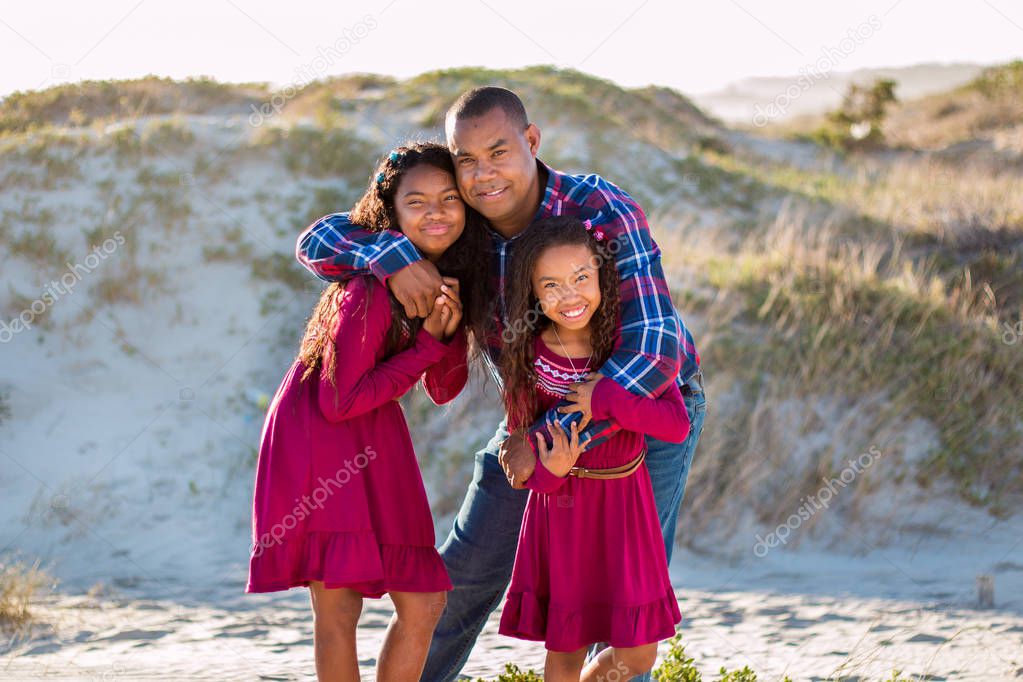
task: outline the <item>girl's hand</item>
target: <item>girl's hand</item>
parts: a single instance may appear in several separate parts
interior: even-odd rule
[[[542,433],[536,434],[539,457],[544,466],[553,474],[559,477],[566,477],[569,471],[576,463],[589,441],[579,444],[579,429],[576,423],[572,422],[570,439],[559,422],[555,422],[550,425],[553,443],[552,448],[549,452]]]
[[[457,278],[443,277],[444,285],[440,288],[447,299],[447,303],[451,308],[451,316],[446,325],[444,331],[444,338],[450,338],[455,332],[462,319],[463,310],[460,298],[460,286]]]
[[[582,418],[578,425],[581,431],[592,419],[592,395],[597,383],[605,376],[598,372],[592,372],[587,375],[587,381],[571,384],[565,399],[573,403],[559,408],[559,412],[564,414],[578,412],[582,414]]]
[[[439,341],[443,340],[445,330],[453,313],[449,300],[444,294],[435,299],[432,310],[423,322],[423,328],[435,339]]]

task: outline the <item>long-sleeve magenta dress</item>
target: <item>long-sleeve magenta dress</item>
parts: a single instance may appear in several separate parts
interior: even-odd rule
[[[571,652],[600,641],[618,647],[631,647],[671,638],[681,617],[668,572],[665,548],[646,463],[627,477],[607,480],[555,476],[539,462],[526,484],[531,490],[522,523],[511,581],[500,622],[499,633],[521,639],[543,641],[549,651]],[[576,465],[597,470],[622,466],[636,458],[645,446],[645,433],[670,442],[681,442],[689,432],[689,418],[680,391],[674,384],[658,399],[643,398],[626,391],[608,377],[597,383],[590,402],[593,419],[612,419],[622,429],[606,441],[583,453]],[[552,352],[537,335],[535,361],[539,407],[545,411],[562,400],[571,383],[586,380],[588,358],[565,358]]]
[[[253,541],[246,592],[279,591],[321,580],[327,588],[352,588],[371,598],[390,591],[433,592],[453,589],[435,545],[434,526],[419,466],[399,400],[422,376],[426,390],[435,404],[450,401],[461,391],[467,380],[465,329],[461,328],[447,344],[420,330],[410,348],[384,358],[384,342],[392,321],[388,290],[371,276],[351,279],[342,296],[338,326],[333,330],[336,356],[333,385],[323,373],[301,382],[305,366],[297,360],[284,378],[269,407],[262,432],[255,486],[252,527]]]

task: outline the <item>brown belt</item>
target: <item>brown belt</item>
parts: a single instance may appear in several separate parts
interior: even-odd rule
[[[635,459],[624,465],[617,467],[605,469],[589,469],[579,466],[573,467],[569,470],[568,475],[575,476],[579,478],[606,479],[614,479],[627,477],[636,471],[640,466],[644,460],[647,452],[645,447]]]

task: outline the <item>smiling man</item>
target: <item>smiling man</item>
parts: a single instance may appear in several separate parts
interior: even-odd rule
[[[479,274],[495,278],[501,324],[487,350],[494,363],[500,357],[502,332],[509,333],[517,321],[505,319],[503,279],[518,236],[536,220],[555,215],[571,215],[587,221],[604,234],[621,279],[621,343],[599,372],[639,396],[659,396],[673,381],[681,388],[691,422],[691,433],[681,445],[647,438],[647,464],[670,563],[678,514],[696,444],[702,430],[706,407],[699,357],[692,338],[672,304],[662,270],[659,249],[652,239],[644,212],[626,192],[596,175],[568,175],[550,168],[539,160],[540,129],[528,120],[522,101],[510,90],[488,86],[467,91],[449,108],[445,132],[455,165],[458,188],[465,202],[489,220],[494,258]],[[583,412],[562,413],[556,406],[526,433],[509,434],[503,421],[488,444],[476,454],[473,478],[449,536],[440,551],[455,587],[435,634],[422,680],[429,682],[451,681],[458,675],[490,613],[496,608],[509,582],[530,477],[552,476],[538,462],[532,445],[535,433],[547,434],[546,423],[557,419],[568,432],[570,422],[590,418],[588,404],[583,398]],[[345,213],[322,217],[298,237],[297,259],[321,279],[335,281],[370,272],[387,285],[411,316],[427,316],[443,282],[437,270],[403,235],[393,232],[372,233],[350,223]],[[610,421],[590,421],[579,438],[595,446],[620,428]]]

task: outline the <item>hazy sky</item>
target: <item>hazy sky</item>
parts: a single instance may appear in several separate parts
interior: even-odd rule
[[[1023,56],[1023,6],[1016,0],[953,2],[938,0],[895,0],[852,2],[788,0],[721,0],[701,3],[664,0],[624,0],[608,3],[543,0],[428,2],[413,0],[367,0],[359,3],[251,0],[105,0],[100,3],[7,1],[0,3],[0,94],[86,79],[129,78],[150,74],[177,77],[208,75],[227,81],[269,81],[280,85],[348,72],[374,72],[405,76],[436,68],[476,65],[501,68],[543,63],[574,67],[630,86],[654,83],[693,93],[716,89],[729,82],[753,75],[791,75],[812,67],[825,54],[831,54],[829,69],[847,71],[866,66],[893,66],[924,62],[1000,62]]]

